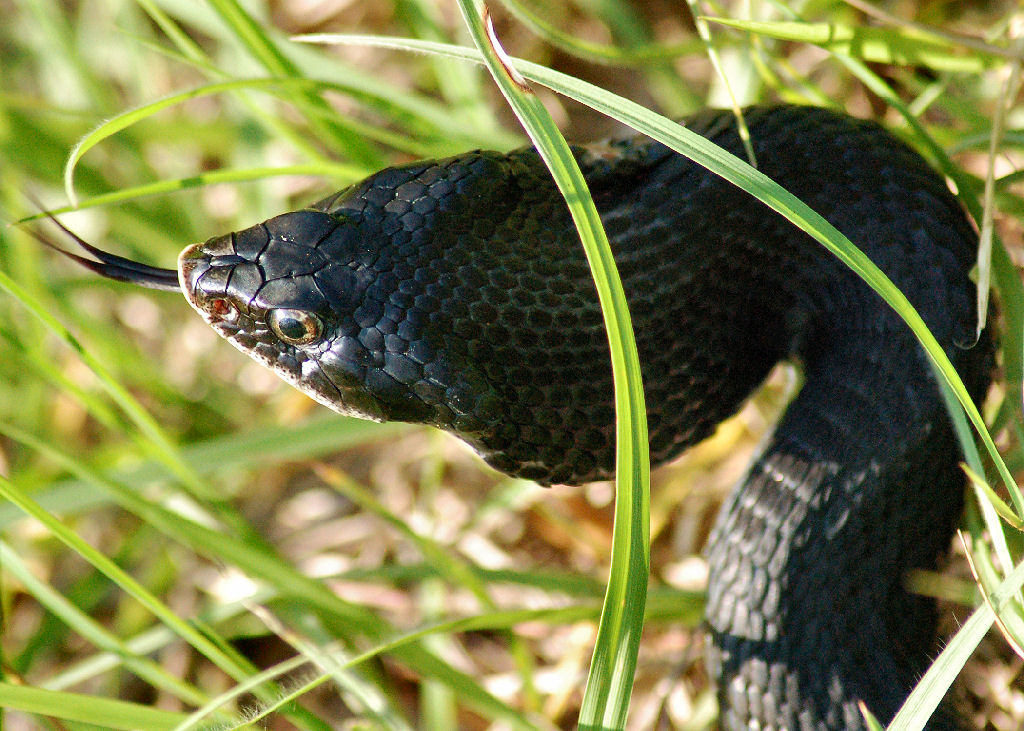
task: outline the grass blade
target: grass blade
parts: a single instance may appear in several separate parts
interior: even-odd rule
[[[511,66],[497,42],[484,4],[471,0],[460,0],[460,9],[488,69],[549,168],[568,205],[585,250],[597,286],[611,352],[615,395],[617,438],[615,520],[609,581],[579,722],[582,728],[613,728],[625,725],[643,624],[649,568],[649,512],[650,468],[645,403],[638,356],[628,309],[615,263],[598,213],[576,161],[549,114],[519,74]]]
[[[6,478],[0,477],[0,495],[43,524],[48,531],[140,603],[180,636],[229,675],[240,681],[248,675],[249,669],[241,667],[235,659],[225,654],[221,648],[188,623],[183,621],[171,610],[108,558],[87,543],[52,516]]]
[[[939,72],[977,73],[1004,62],[1002,55],[976,51],[968,56],[953,53],[954,46],[946,40],[901,28],[856,27],[842,24],[783,21],[752,21],[713,17],[707,17],[707,21],[776,39],[814,44],[834,52],[846,54],[870,62],[901,65],[921,65]]]
[[[932,715],[949,688],[996,618],[991,606],[1000,611],[1024,585],[1024,562],[1016,567],[991,595],[992,605],[986,603],[979,606],[945,647],[888,726],[888,731],[920,731]]]
[[[20,558],[15,550],[5,542],[0,541],[0,564],[16,578],[32,595],[65,623],[98,648],[119,656],[125,667],[157,688],[173,693],[175,697],[189,704],[202,704],[208,698],[196,688],[172,676],[161,666],[149,658],[138,656],[114,635],[84,613],[50,585],[38,579]]]
[[[170,731],[184,718],[184,714],[156,709],[144,705],[74,693],[52,691],[0,682],[0,708],[85,724],[94,724],[97,719],[102,719],[104,727],[129,731]]]

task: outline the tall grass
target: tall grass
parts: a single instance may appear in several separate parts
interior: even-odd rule
[[[218,340],[178,297],[99,280],[56,260],[16,227],[0,230],[0,487],[2,642],[0,701],[6,723],[58,728],[335,727],[348,722],[389,728],[568,727],[579,715],[609,565],[613,515],[608,488],[543,490],[490,473],[450,439],[427,430],[362,423],[323,413]],[[75,201],[81,210],[63,218],[87,238],[154,264],[169,266],[184,245],[285,211],[395,161],[486,147],[507,149],[526,140],[485,73],[443,44],[473,45],[454,4],[421,0],[340,4],[328,21],[221,0],[190,3],[16,0],[0,30],[0,205],[8,222],[35,214],[26,191],[57,210]],[[707,36],[740,102],[777,98],[830,105],[881,118],[946,173],[981,226],[991,217],[997,234],[993,257],[1004,375],[982,412],[1007,468],[974,450],[969,462],[982,480],[964,522],[975,583],[963,562],[943,576],[913,577],[915,585],[963,604],[964,626],[899,722],[915,728],[971,655],[961,693],[977,721],[1014,729],[1022,722],[1020,689],[1003,687],[1024,634],[1017,602],[1020,503],[1011,486],[1020,469],[1022,293],[1013,257],[1024,213],[1016,171],[1023,119],[1017,105],[1021,45],[1010,42],[1022,22],[1010,3],[950,17],[931,5],[917,18],[896,18],[829,0],[808,4],[705,7]],[[714,723],[714,703],[700,664],[700,544],[716,500],[692,491],[696,484],[729,486],[785,394],[779,377],[738,417],[672,467],[656,472],[651,505],[652,576],[635,685],[605,715],[644,729],[660,718],[673,727],[697,728]],[[647,14],[621,0],[549,4],[508,0],[491,8],[506,51],[569,72],[576,80],[522,65],[531,78],[657,129],[658,119],[582,84],[587,80],[674,116],[727,95],[688,16],[666,8]],[[325,30],[416,40],[429,54],[382,50],[365,41],[327,50],[286,40],[290,34]],[[615,128],[538,85],[538,95],[569,135],[581,140]]]

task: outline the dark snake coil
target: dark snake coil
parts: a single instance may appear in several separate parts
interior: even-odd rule
[[[925,356],[906,325],[861,280],[805,234],[743,192],[659,144],[631,138],[575,150],[610,238],[630,306],[644,375],[652,459],[660,464],[709,434],[746,399],[781,358],[799,361],[806,381],[748,476],[732,493],[709,540],[710,669],[718,680],[722,727],[730,729],[864,729],[858,699],[884,722],[894,715],[935,650],[936,608],[932,600],[907,593],[903,581],[914,569],[936,569],[961,513],[964,484],[957,441]],[[614,461],[614,415],[608,347],[593,282],[564,202],[534,150],[483,152],[389,168],[319,203],[185,250],[179,261],[181,286],[189,300],[224,337],[318,400],[342,412],[369,418],[427,423],[456,433],[500,471],[546,483],[578,483],[611,477]],[[918,155],[876,125],[817,108],[750,108],[746,113],[759,168],[830,221],[879,265],[916,307],[977,400],[988,387],[992,348],[987,336],[971,349],[976,308],[970,279],[977,236],[943,181]],[[687,125],[738,156],[744,156],[731,113],[708,112],[689,119]],[[96,271],[139,282],[143,268],[120,260]],[[955,728],[956,716],[943,705],[929,728]],[[150,286],[174,287],[173,273],[149,268]]]

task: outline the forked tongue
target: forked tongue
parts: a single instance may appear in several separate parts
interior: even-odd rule
[[[94,272],[111,279],[132,283],[144,287],[162,290],[181,292],[177,271],[154,267],[106,252],[86,242],[47,212],[47,217],[62,231],[82,248],[98,260],[89,259],[63,249],[37,230],[30,228],[26,230],[40,242]]]

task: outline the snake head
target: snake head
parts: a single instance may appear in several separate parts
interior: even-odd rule
[[[116,255],[89,244],[51,216],[51,221],[94,259],[67,252],[39,231],[28,229],[41,242],[101,276],[145,287],[179,292],[220,336],[314,399],[343,414],[376,421],[435,422],[430,409],[411,389],[411,359],[386,349],[394,344],[378,326],[383,315],[378,291],[388,287],[389,278],[367,264],[378,255],[364,244],[366,233],[345,217],[311,209],[284,214],[242,231],[219,236],[186,248],[178,257],[178,270],[158,268]]]
[[[213,238],[185,249],[178,259],[179,278],[186,299],[223,338],[319,402],[347,415],[378,421],[393,420],[424,421],[425,408],[393,374],[388,375],[383,337],[375,330],[371,333],[358,323],[368,317],[364,302],[378,275],[360,263],[360,253],[367,251],[358,226],[344,217],[307,209],[280,215],[245,230]]]

